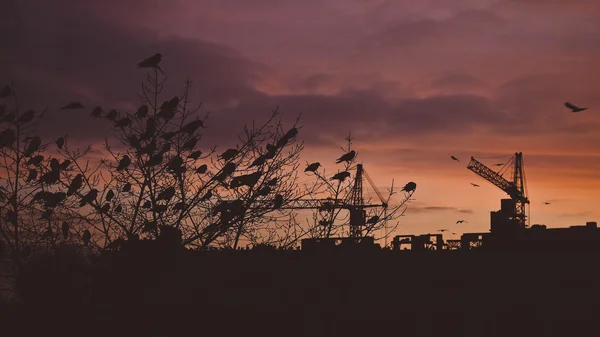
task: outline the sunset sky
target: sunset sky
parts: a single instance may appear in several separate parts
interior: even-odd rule
[[[51,118],[42,131],[49,136],[66,132],[79,144],[96,144],[97,149],[110,129],[92,121],[88,110],[60,111],[56,109],[70,100],[78,100],[89,106],[101,105],[130,110],[138,103],[136,95],[145,74],[134,65],[157,51],[164,55],[161,66],[169,76],[168,92],[179,93],[187,76],[194,80],[193,99],[210,112],[205,141],[225,150],[244,123],[267,118],[277,105],[288,124],[302,113],[300,137],[305,143],[304,161],[320,161],[332,173],[348,132],[352,131],[360,161],[382,191],[395,179],[400,186],[411,180],[419,185],[397,234],[434,232],[443,227],[457,233],[489,231],[489,212],[497,210],[506,194],[465,168],[471,155],[490,165],[505,161],[516,152],[523,152],[531,208],[531,224],[541,223],[554,228],[600,220],[600,2],[596,0],[305,0],[174,0],[170,1],[126,0],[83,1],[77,0],[7,0],[0,13],[0,84],[13,82],[25,104],[35,108],[49,106]],[[573,114],[562,105],[566,100],[590,110]],[[460,163],[450,160],[450,154],[460,158]],[[469,223],[455,225],[460,218]]]

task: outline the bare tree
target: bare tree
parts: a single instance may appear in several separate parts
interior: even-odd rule
[[[384,196],[378,189],[358,160],[358,153],[351,148],[353,139],[350,135],[346,138],[347,146],[341,148],[343,154],[337,159],[336,164],[341,165],[335,174],[329,175],[320,163],[307,164],[305,173],[314,176],[315,180],[310,184],[305,184],[305,188],[319,207],[313,207],[313,223],[307,222],[308,236],[318,238],[373,235],[379,231],[385,230],[384,234],[376,239],[383,239],[398,226],[397,222],[390,228],[387,223],[394,221],[403,216],[409,201],[416,188],[416,184],[412,182],[408,183],[398,194],[394,188],[394,180]],[[364,216],[364,224],[359,232],[351,232],[357,228],[350,225],[353,210],[359,212],[364,210],[364,215],[359,213],[360,217]],[[376,194],[376,198],[363,195],[366,185],[370,185],[372,191]]]
[[[297,125],[285,131],[278,118],[278,110],[272,111],[266,122],[245,127],[237,146],[230,149],[217,151],[215,147],[202,147],[203,132],[209,114],[200,115],[201,104],[193,106],[188,96],[193,83],[188,79],[181,94],[163,99],[166,78],[156,64],[148,73],[139,93],[140,104],[136,111],[122,112],[112,109],[105,112],[100,106],[94,109],[91,115],[113,123],[114,140],[105,139],[107,157],[96,168],[76,160],[76,153],[71,154],[77,174],[71,180],[81,179],[82,209],[71,216],[83,218],[91,228],[92,242],[104,248],[116,247],[126,240],[151,239],[169,233],[181,237],[182,243],[192,248],[212,246],[237,248],[243,241],[252,242],[265,233],[276,231],[283,219],[289,219],[289,211],[279,209],[297,194],[295,186],[297,162],[303,144],[296,141]]]

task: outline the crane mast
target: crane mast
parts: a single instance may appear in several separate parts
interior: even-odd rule
[[[519,227],[523,228],[527,227],[527,221],[528,217],[526,209],[526,205],[530,203],[526,195],[526,191],[525,178],[523,170],[523,162],[522,153],[518,152],[513,156],[512,161],[513,170],[512,175],[512,181],[507,180],[501,175],[486,166],[472,157],[470,162],[467,168],[493,184],[507,193],[510,197],[511,204],[508,206],[503,202],[503,211],[507,211],[507,208],[511,208],[510,212],[509,219],[517,223]]]

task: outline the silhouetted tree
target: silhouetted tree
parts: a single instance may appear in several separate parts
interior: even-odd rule
[[[315,176],[315,181],[311,184],[305,184],[304,188],[315,201],[320,201],[321,207],[313,211],[313,224],[308,223],[308,237],[314,237],[325,238],[350,235],[350,218],[347,205],[356,205],[357,192],[359,188],[355,185],[356,179],[358,153],[352,147],[352,138],[350,135],[346,138],[347,146],[342,148],[342,153],[335,163],[342,166],[333,174],[327,174],[324,166],[319,162],[309,163],[304,170],[306,174]],[[383,229],[388,230],[381,236],[375,239],[383,239],[398,226],[397,222],[388,228],[388,222],[393,221],[404,215],[407,205],[416,188],[416,183],[414,188],[403,189],[398,197],[393,197],[398,194],[394,189],[394,180],[385,195],[372,189],[365,169],[363,169],[362,190],[363,188],[362,202],[366,205],[384,205],[385,207],[372,207],[365,208],[366,214],[366,224],[361,232],[363,236],[371,235]],[[370,190],[375,193],[378,197],[369,196],[366,192]]]
[[[72,180],[81,179],[82,209],[72,216],[82,216],[90,227],[91,243],[106,248],[116,248],[127,240],[154,239],[168,233],[189,247],[198,248],[210,245],[237,248],[242,241],[254,242],[265,233],[276,232],[287,225],[290,211],[280,210],[281,206],[296,196],[296,168],[302,144],[295,139],[298,132],[295,124],[290,130],[285,130],[277,118],[279,112],[273,111],[266,122],[245,127],[236,147],[217,151],[215,147],[203,147],[201,143],[208,114],[199,115],[200,105],[192,106],[189,97],[192,81],[188,79],[181,94],[164,98],[164,85],[166,78],[157,67],[151,67],[138,95],[140,102],[136,111],[125,112],[97,107],[92,110],[92,116],[113,123],[114,142],[106,138],[105,145],[107,156],[97,167],[83,165],[73,156],[78,174]]]

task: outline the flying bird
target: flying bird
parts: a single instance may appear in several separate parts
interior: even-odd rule
[[[443,233],[444,232],[449,230],[446,229],[440,229],[439,231]]]
[[[544,202],[545,206],[546,205],[552,204],[549,202]]]
[[[355,158],[356,154],[357,153],[353,150],[345,154],[336,160],[336,163],[346,162],[350,162],[351,161]]]
[[[476,187],[480,187],[480,185],[473,183],[469,183],[473,186]]]
[[[468,221],[464,220],[459,220],[455,222],[457,223],[455,224],[464,223],[468,223]]]
[[[142,61],[137,64],[138,68],[158,68],[160,71],[160,68],[158,64],[161,62],[163,56],[159,53],[157,53],[152,56]]]
[[[452,156],[450,156],[452,160],[459,162],[460,162],[460,160],[454,156],[450,155]]]
[[[320,167],[320,163],[318,162],[316,162],[309,165],[305,168],[304,172],[314,172]]]
[[[84,106],[79,102],[71,102],[66,105],[60,108],[60,110],[64,110],[75,109],[84,108]]]
[[[572,111],[573,112],[579,112],[589,109],[587,108],[582,108],[575,105],[571,103],[567,102],[565,102],[564,105],[566,107]]]
[[[502,166],[505,164],[501,163],[496,163],[498,164],[494,164],[494,166]]]

